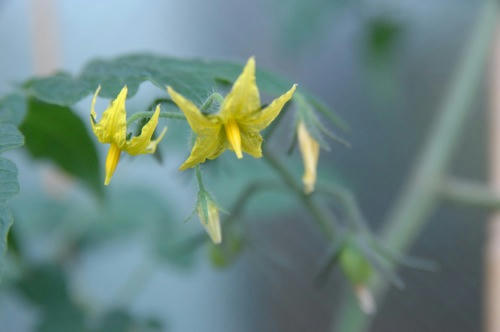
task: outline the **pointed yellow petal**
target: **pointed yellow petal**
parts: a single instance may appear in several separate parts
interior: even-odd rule
[[[190,155],[188,158],[178,169],[182,171],[195,166],[206,161],[206,159],[215,159],[225,150],[226,146],[226,141],[225,136],[223,133],[222,128],[218,128],[220,129],[213,135],[207,136],[198,136],[193,147]]]
[[[317,165],[319,157],[319,149],[320,147],[318,143],[315,139],[311,137],[305,126],[303,122],[299,122],[297,130],[300,151],[301,151],[304,167],[304,174],[302,179],[304,186],[304,192],[308,194],[314,191],[315,184],[316,180],[316,173]]]
[[[120,158],[121,151],[117,145],[113,143],[110,146],[107,156],[105,166],[105,180],[104,184],[109,185],[111,179],[115,171]]]
[[[238,159],[240,159],[243,157],[242,152],[240,129],[239,129],[238,125],[235,120],[231,119],[224,125],[227,139],[228,140]]]
[[[261,158],[262,156],[262,151],[261,146],[263,139],[261,135],[257,132],[247,131],[241,131],[241,139],[242,147],[243,151],[256,158]]]
[[[91,107],[91,120],[92,128],[96,136],[101,143],[114,143],[121,147],[125,144],[126,136],[126,117],[125,102],[127,94],[127,86],[124,86],[117,97],[104,112],[100,121],[96,124],[95,102],[100,89],[100,85],[94,95]]]
[[[267,127],[279,114],[283,107],[292,97],[296,89],[296,84],[294,84],[291,89],[284,94],[272,101],[267,107],[256,113],[248,117],[239,120],[240,125],[242,125],[248,129],[255,131],[259,131]]]
[[[238,119],[247,115],[260,109],[260,98],[258,89],[256,84],[255,71],[255,61],[254,57],[250,57],[242,72],[233,85],[231,92],[225,98],[220,111],[219,116],[225,120],[232,118]]]
[[[158,105],[155,110],[154,114],[146,124],[142,127],[141,134],[137,136],[126,142],[124,149],[131,155],[135,155],[149,153],[154,153],[156,146],[161,139],[165,133],[165,128],[160,138],[156,140],[157,142],[153,144],[155,147],[151,146],[152,143],[151,138],[157,126],[160,112],[160,105]]]
[[[201,135],[206,134],[207,131],[221,125],[215,123],[211,121],[205,116],[201,113],[199,109],[190,101],[185,98],[181,95],[176,92],[168,85],[167,90],[172,99],[175,103],[182,111],[186,117],[189,124],[191,128],[196,134]]]

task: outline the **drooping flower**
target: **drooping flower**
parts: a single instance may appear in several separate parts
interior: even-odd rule
[[[217,205],[211,197],[207,191],[201,189],[198,195],[198,200],[196,208],[200,221],[203,226],[210,237],[214,244],[220,244],[222,241],[222,234],[221,230],[219,213],[219,209]]]
[[[225,98],[217,114],[204,115],[196,105],[179,94],[170,87],[166,87],[172,99],[184,113],[191,128],[197,136],[190,155],[186,161],[180,166],[180,171],[190,168],[209,159],[215,159],[228,148],[234,151],[238,159],[242,158],[244,152],[256,158],[262,157],[261,146],[263,139],[259,132],[267,127],[279,114],[284,105],[291,99],[296,88],[296,83],[285,93],[273,101],[266,108],[261,108],[259,93],[256,83],[255,72],[255,61],[252,56],[248,61],[241,74],[235,82],[230,93]]]
[[[158,144],[165,135],[167,128],[165,127],[156,140],[150,140],[157,126],[160,112],[159,104],[150,119],[142,128],[140,135],[127,140],[127,124],[126,117],[125,102],[127,95],[127,86],[124,86],[116,98],[104,112],[99,122],[97,122],[95,108],[95,103],[100,90],[100,85],[93,96],[91,107],[90,118],[93,131],[100,143],[109,143],[110,147],[107,156],[105,166],[105,179],[104,184],[108,185],[114,173],[120,158],[121,152],[126,151],[129,155],[150,154],[154,153]]]
[[[304,123],[300,121],[297,127],[297,135],[299,143],[299,148],[302,156],[304,168],[304,174],[302,179],[304,187],[304,192],[307,194],[313,193],[316,181],[316,173],[319,156],[319,152],[320,148],[319,144],[309,133]]]

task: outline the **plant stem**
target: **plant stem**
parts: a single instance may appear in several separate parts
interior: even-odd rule
[[[151,112],[145,111],[147,112],[141,112],[135,113],[131,116],[129,118],[127,121],[127,126],[140,119],[150,117],[152,116],[152,112]],[[163,111],[165,112],[160,112],[159,117],[162,118],[168,118],[182,120],[186,120],[184,114],[175,112],[171,112]]]
[[[195,172],[197,181],[199,188],[200,191],[206,191],[204,186],[201,174],[201,172],[199,164],[195,166]]]
[[[313,201],[311,195],[308,195],[303,192],[302,186],[297,183],[292,175],[281,162],[265,149],[263,149],[263,157],[282,179],[287,186],[289,186],[314,218],[327,238],[329,240],[333,240],[335,234],[332,222],[323,212],[321,208]]]
[[[457,144],[468,113],[474,109],[470,107],[480,81],[484,64],[495,25],[498,5],[496,0],[487,0],[480,11],[478,21],[469,43],[465,47],[465,52],[440,113],[431,130],[426,143],[407,186],[396,202],[393,209],[389,214],[382,228],[381,235],[381,240],[388,248],[400,253],[407,251],[423,228],[432,212],[438,203],[439,195],[439,186]],[[353,332],[365,331],[369,325],[371,319],[360,311],[356,302],[351,297],[344,304],[336,320],[337,324],[333,326],[332,331]],[[371,286],[379,302],[385,294],[388,286],[386,281],[377,276]]]
[[[454,179],[448,179],[441,185],[441,191],[443,198],[458,204],[494,210],[500,209],[500,196],[491,190],[487,185],[470,181]]]

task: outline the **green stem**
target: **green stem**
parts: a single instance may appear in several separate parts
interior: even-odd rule
[[[480,82],[484,65],[495,26],[498,7],[497,0],[487,0],[481,9],[478,21],[469,43],[465,47],[465,52],[442,109],[432,128],[414,171],[405,189],[396,202],[393,209],[389,214],[382,228],[381,239],[389,249],[402,253],[407,251],[423,228],[428,220],[429,216],[438,204],[439,194],[439,186],[455,149],[468,114],[474,108],[470,107]],[[331,331],[355,332],[366,331],[371,319],[360,311],[356,302],[351,297],[344,304],[336,320],[337,324],[333,327]],[[387,291],[387,281],[377,277],[371,286],[379,303]]]
[[[129,118],[127,121],[127,126],[140,119],[149,117],[153,116],[151,112],[137,112],[139,113],[135,113],[131,116]],[[165,112],[160,112],[159,117],[162,118],[168,118],[182,120],[186,120],[184,114],[179,113],[175,112],[171,112],[163,111]]]
[[[309,211],[316,221],[327,238],[329,240],[333,240],[335,234],[332,222],[324,213],[320,207],[313,201],[311,195],[306,195],[303,191],[302,186],[296,182],[293,176],[281,162],[265,149],[263,149],[263,157],[282,179],[286,185],[292,189],[295,194]]]
[[[469,181],[450,178],[444,181],[440,189],[444,199],[446,199],[452,202],[464,205],[488,209],[495,210],[500,209],[500,196],[492,191],[491,189],[484,184]]]
[[[199,164],[195,166],[195,172],[197,181],[199,188],[200,191],[206,191],[204,186],[201,174],[201,172]]]

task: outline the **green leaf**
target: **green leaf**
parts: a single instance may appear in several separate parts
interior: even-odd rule
[[[24,88],[27,89],[29,95],[42,100],[48,103],[60,105],[73,105],[93,91],[86,81],[74,79],[67,73],[57,73],[55,75],[43,78],[35,78],[28,81],[24,84]]]
[[[17,168],[15,164],[9,160],[4,158],[0,157],[0,204],[3,204],[9,199],[19,192],[19,185],[17,179]]]
[[[7,238],[10,228],[13,223],[13,218],[9,208],[2,204],[0,206],[0,273],[3,266],[3,261],[5,253],[7,249]]]
[[[93,60],[85,66],[79,76],[73,77],[65,73],[61,73],[48,77],[30,80],[24,84],[25,92],[29,95],[45,102],[66,106],[71,106],[89,94],[101,85],[101,91],[100,96],[106,98],[115,98],[124,85],[128,85],[128,98],[135,95],[141,83],[148,81],[163,91],[168,84],[177,91],[200,105],[218,86],[231,84],[241,72],[243,65],[225,61],[213,61],[198,59],[181,59],[172,57],[147,54],[133,54],[118,57],[113,59],[101,59]],[[258,69],[257,74],[257,83],[261,90],[272,97],[282,94],[289,89],[294,82],[283,78],[264,70]],[[333,123],[341,128],[345,127],[343,121],[338,117],[320,101],[301,88],[300,90],[313,107],[326,114]]]
[[[104,315],[101,319],[100,325],[95,332],[118,332],[129,331],[146,332],[163,331],[163,324],[158,320],[153,318],[148,320],[138,319],[132,316],[127,312],[123,310],[117,309],[109,312]]]
[[[13,93],[0,98],[0,123],[12,123],[17,126],[21,123],[25,115],[26,109],[26,98],[19,93]]]
[[[85,327],[85,319],[83,310],[74,302],[68,290],[67,281],[66,276],[59,266],[46,264],[48,265],[39,265],[30,267],[16,284],[15,286],[25,298],[37,306],[41,310],[40,320],[37,324],[36,331],[41,332],[89,331]]]
[[[23,137],[19,131],[14,125],[6,123],[0,123],[0,153],[17,148],[23,145],[24,141]]]
[[[26,148],[35,159],[47,159],[52,161],[68,173],[80,179],[90,188],[99,194],[102,193],[100,170],[98,163],[98,157],[94,142],[89,136],[85,127],[81,119],[74,114],[70,108],[47,103],[34,99],[30,99],[28,106],[28,112],[26,117],[20,128],[26,138]]]
[[[13,218],[9,209],[5,204],[6,201],[19,192],[19,185],[17,179],[17,169],[14,163],[4,158],[0,157],[0,273],[3,266],[3,261],[5,253],[7,249],[7,236],[10,228],[13,222]],[[23,98],[15,94],[4,97],[0,101],[0,153],[20,147],[24,142],[24,138],[18,130],[13,124],[1,122],[6,120],[18,121],[23,112]]]

